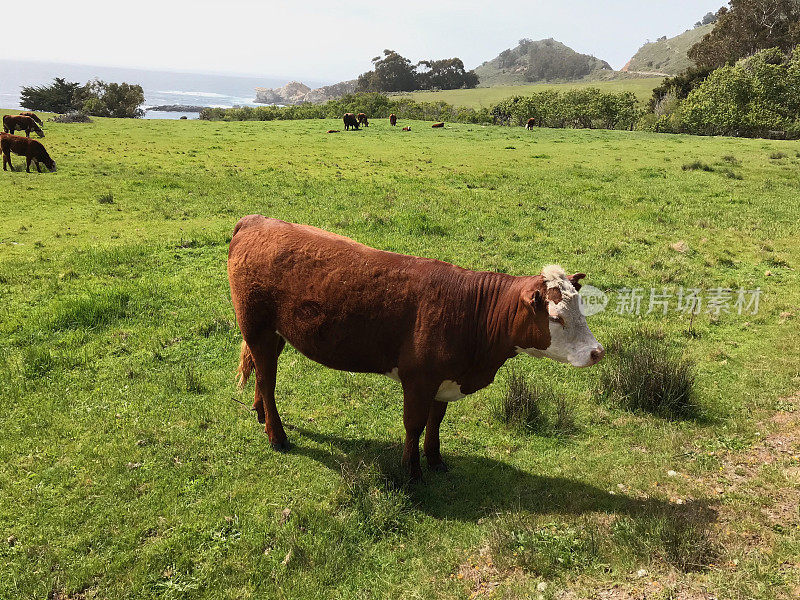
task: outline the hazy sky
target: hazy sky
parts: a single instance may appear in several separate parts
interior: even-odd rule
[[[253,0],[163,0],[157,3],[116,3],[105,0],[37,0],[32,27],[17,25],[3,29],[3,59],[25,59],[172,70],[250,74],[332,82],[352,78],[371,67],[369,59],[389,47],[414,60],[459,56],[470,69],[526,37],[533,39],[553,37],[580,52],[593,54],[619,69],[647,39],[676,35],[724,4],[724,0],[529,0],[525,1],[411,0],[392,2],[349,0],[344,3],[314,0],[290,2],[260,2]]]

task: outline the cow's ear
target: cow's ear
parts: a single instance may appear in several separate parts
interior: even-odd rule
[[[572,284],[576,291],[580,290],[582,286],[579,281],[587,276],[583,273],[576,273],[569,277],[569,280]]]
[[[534,313],[547,312],[547,301],[543,293],[539,290],[528,289],[528,290],[523,291],[522,296],[523,301],[532,309]]]

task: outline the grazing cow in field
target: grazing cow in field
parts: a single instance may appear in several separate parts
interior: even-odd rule
[[[437,122],[439,123],[435,123],[430,127],[435,128],[443,128],[445,124],[443,123],[445,122]]]
[[[535,123],[535,119],[533,118],[529,118],[526,125],[526,129],[528,130],[532,130],[534,127]]]
[[[404,126],[402,129],[402,131],[411,131],[411,127],[409,126]]]
[[[392,126],[396,126],[397,122],[397,118],[395,114],[390,114],[389,119],[391,127]]]
[[[346,113],[343,117],[344,127],[346,131],[352,128],[352,129],[359,130],[359,124],[354,113]]]
[[[43,123],[36,113],[32,112],[20,112],[19,115],[23,116],[27,116],[31,118],[37,123],[41,126]]]
[[[405,437],[403,464],[413,478],[420,478],[419,436],[427,428],[423,447],[430,469],[447,470],[440,453],[439,428],[448,404],[491,384],[500,366],[518,354],[547,357],[581,368],[601,361],[605,351],[592,334],[581,311],[578,292],[583,274],[567,276],[561,267],[547,266],[537,276],[517,277],[501,273],[470,271],[445,262],[373,249],[345,237],[314,228],[252,214],[237,222],[229,247],[228,272],[233,307],[243,338],[238,373],[242,387],[255,369],[256,385],[254,408],[275,450],[288,449],[288,442],[275,402],[277,362],[286,341],[310,359],[337,370],[383,374],[402,384]]]
[[[11,115],[3,115],[3,128],[5,133],[13,134],[18,130],[26,132],[26,137],[30,137],[30,132],[32,131],[36,132],[39,137],[44,137],[44,134],[42,130],[31,117],[19,115],[15,116]]]
[[[358,123],[364,126],[364,127],[368,127],[369,125],[366,114],[362,112],[363,113],[358,113],[357,117]]]
[[[328,130],[327,133],[337,133],[341,131],[339,130],[330,129],[332,130]]]
[[[50,171],[55,171],[56,167],[55,163],[49,155],[43,145],[39,141],[25,137],[12,135],[5,133],[0,133],[0,151],[3,156],[3,171],[7,170],[7,164],[13,170],[13,166],[10,157],[11,153],[26,157],[26,172],[30,172],[31,163],[34,162],[36,166],[37,172],[40,172],[39,162],[43,163]]]

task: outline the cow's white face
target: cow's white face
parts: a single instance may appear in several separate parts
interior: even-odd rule
[[[557,302],[551,300],[547,302],[549,317],[550,344],[545,350],[532,349],[520,349],[531,356],[545,357],[577,367],[586,367],[596,364],[605,356],[605,349],[596,339],[589,329],[585,317],[580,309],[580,297],[576,288],[577,282],[583,275],[575,275],[569,278],[559,266],[545,267],[542,273],[548,289],[557,288],[561,299]]]

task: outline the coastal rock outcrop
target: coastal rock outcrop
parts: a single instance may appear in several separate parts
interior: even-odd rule
[[[355,91],[357,80],[350,80],[327,86],[312,89],[300,82],[292,81],[279,88],[256,88],[255,103],[288,105],[299,104],[308,102],[313,103],[323,103],[329,100],[334,99]]]

